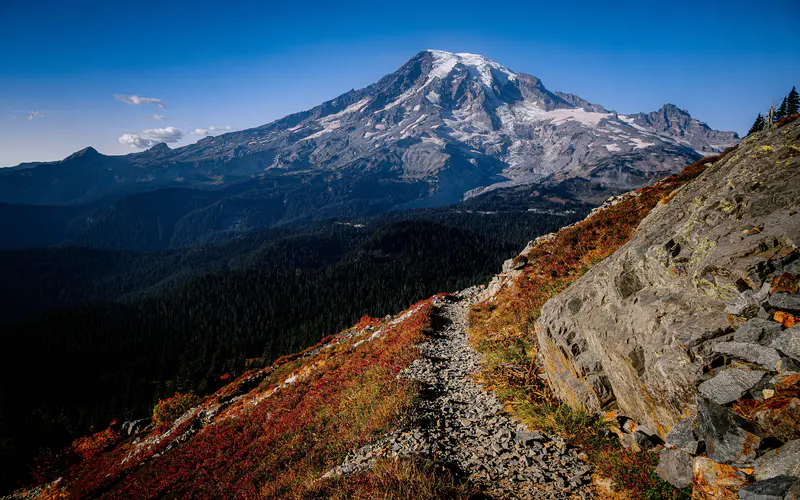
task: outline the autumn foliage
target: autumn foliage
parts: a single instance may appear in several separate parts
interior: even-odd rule
[[[77,439],[72,443],[71,448],[77,455],[84,459],[91,457],[105,450],[116,443],[120,440],[120,433],[111,427],[117,422],[112,422],[111,426],[103,431],[98,432],[94,434]]]
[[[159,424],[165,422],[170,422],[177,418],[192,407],[199,403],[200,399],[192,393],[183,394],[176,392],[172,397],[159,401],[154,407],[152,419],[154,424]]]
[[[296,355],[280,359],[270,367],[248,372],[204,400],[190,394],[178,394],[157,404],[152,417],[159,423],[153,431],[116,443],[117,435],[99,433],[80,442],[83,459],[65,472],[60,488],[68,491],[72,498],[102,497],[107,498],[295,498],[323,494],[370,498],[369,488],[388,489],[398,478],[415,476],[420,484],[436,482],[440,471],[418,464],[387,464],[382,473],[344,489],[333,479],[330,488],[319,480],[324,473],[340,463],[349,452],[375,440],[379,436],[403,421],[418,395],[417,384],[398,374],[419,356],[416,344],[423,341],[431,322],[432,299],[416,304],[394,319],[381,320],[365,317],[358,325]]]

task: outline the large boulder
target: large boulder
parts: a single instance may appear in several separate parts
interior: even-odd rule
[[[713,351],[722,354],[738,358],[761,366],[769,370],[776,370],[781,360],[780,354],[774,348],[751,343],[741,342],[721,342],[713,346]]]
[[[767,373],[763,371],[737,368],[728,368],[723,370],[712,378],[700,384],[698,388],[701,394],[719,404],[726,404],[741,398],[744,394],[763,380]],[[732,344],[726,342],[722,344]]]
[[[751,136],[734,152],[728,154],[691,183],[680,189],[669,203],[656,205],[627,244],[544,305],[536,330],[539,363],[557,397],[572,406],[594,412],[615,401],[621,412],[664,436],[675,423],[693,413],[698,381],[720,355],[712,350],[716,343],[731,340],[733,330],[748,318],[767,317],[772,279],[786,271],[798,275],[800,235],[800,153],[800,120],[779,129]],[[736,341],[760,342],[776,333],[775,328],[755,321]],[[756,301],[738,315],[724,311],[728,306],[742,300],[743,295]],[[790,305],[791,300],[784,297],[771,302]]]
[[[675,424],[667,434],[665,440],[667,446],[678,448],[692,455],[697,454],[699,447],[699,440],[694,430],[698,419],[693,415],[682,420]]]

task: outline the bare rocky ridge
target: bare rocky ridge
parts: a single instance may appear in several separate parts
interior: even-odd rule
[[[431,339],[420,345],[422,358],[416,361],[402,374],[419,382],[423,389],[423,397],[409,425],[392,433],[379,441],[357,451],[326,475],[350,474],[369,467],[378,457],[394,457],[414,454],[451,465],[488,494],[497,498],[591,498],[590,478],[591,468],[578,458],[578,451],[569,448],[561,438],[544,435],[534,430],[530,431],[503,414],[503,406],[493,395],[480,387],[472,378],[479,366],[480,356],[468,342],[466,334],[466,310],[477,294],[478,288],[472,288],[436,303],[437,319]]]

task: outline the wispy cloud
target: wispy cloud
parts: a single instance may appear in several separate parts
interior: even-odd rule
[[[228,126],[210,126],[209,129],[210,132],[219,131],[232,131],[234,127]]]
[[[147,116],[151,119],[153,120],[160,121],[166,120],[168,118],[164,115],[160,114],[152,114]]]
[[[200,136],[204,136],[208,135],[209,131],[205,129],[199,128],[197,128],[189,133],[192,135]]]
[[[123,134],[118,140],[121,144],[126,145],[135,149],[143,149],[151,147],[162,142],[169,143],[173,143],[183,138],[183,133],[175,127],[160,128],[146,129],[136,133]]]
[[[164,104],[162,100],[158,98],[146,97],[142,97],[134,95],[126,96],[128,95],[115,94],[114,97],[117,100],[124,103],[134,105],[149,104],[153,104],[160,108],[165,108]]]
[[[37,118],[41,118],[45,116],[44,114],[38,111],[31,111],[29,116],[26,118],[29,120],[33,120]]]

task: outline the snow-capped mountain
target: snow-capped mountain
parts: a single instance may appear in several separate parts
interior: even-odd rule
[[[572,95],[548,90],[537,77],[517,72],[480,55],[429,50],[418,53],[395,72],[362,89],[353,90],[312,109],[289,116],[260,127],[202,139],[195,144],[172,150],[161,144],[145,152],[119,157],[83,154],[58,162],[0,172],[0,201],[16,203],[84,203],[112,194],[148,191],[169,186],[216,187],[251,181],[283,194],[299,185],[315,187],[303,199],[317,206],[372,204],[372,211],[395,207],[446,204],[499,187],[582,179],[621,189],[638,186],[737,142],[736,133],[715,131],[672,104],[648,114],[622,115]],[[80,166],[91,161],[91,170]]]
[[[626,187],[638,184],[630,172],[668,173],[703,155],[717,152],[737,142],[736,133],[716,131],[671,104],[649,114],[621,115],[573,95],[548,91],[537,77],[513,71],[481,55],[428,50],[417,54],[397,71],[365,89],[351,91],[309,111],[290,116],[259,128],[208,138],[176,152],[175,160],[194,162],[209,158],[241,158],[261,153],[252,173],[263,170],[379,170],[403,180],[426,180],[435,192],[447,191],[450,199],[471,189],[473,194],[492,187],[538,182],[553,174],[587,177]]]

